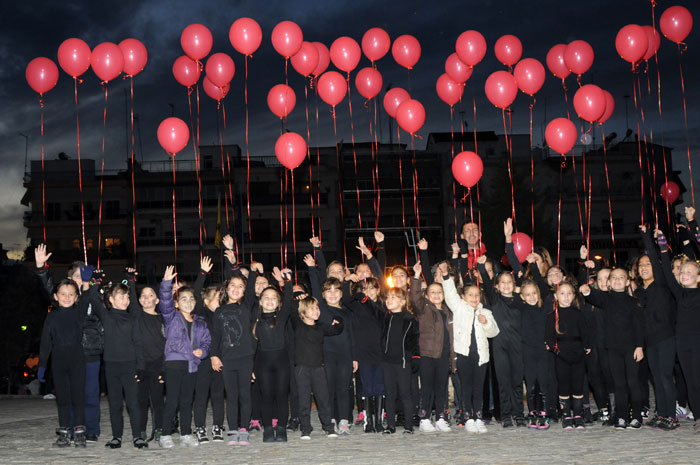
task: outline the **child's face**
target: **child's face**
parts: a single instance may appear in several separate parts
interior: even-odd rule
[[[699,271],[697,265],[693,263],[687,262],[680,267],[680,283],[683,287],[690,288],[696,288],[698,285]]]
[[[470,286],[463,294],[462,298],[464,299],[467,304],[474,308],[478,306],[480,302],[480,290],[474,286]]]
[[[444,295],[442,285],[434,283],[428,287],[427,292],[428,300],[433,304],[437,306],[441,305],[444,300]]]
[[[73,273],[68,276],[68,278],[75,282],[78,286],[79,287],[81,287],[83,283],[82,277],[81,276],[80,269],[76,269]]]
[[[680,283],[680,271],[682,264],[682,260],[678,259],[674,259],[672,265],[672,273],[676,278]]]
[[[365,279],[373,276],[370,268],[369,267],[366,263],[361,263],[355,267],[355,274],[361,279]]]
[[[366,285],[364,288],[364,294],[368,297],[373,301],[376,301],[378,297],[379,293],[379,289],[377,287],[370,285]]]
[[[554,286],[559,284],[563,278],[563,275],[560,269],[556,267],[553,267],[548,270],[547,275],[547,282],[550,286]]]
[[[642,280],[647,281],[654,278],[652,266],[649,257],[643,256],[639,259],[637,269],[638,267],[638,273]]]
[[[340,263],[336,263],[329,266],[328,273],[327,272],[328,277],[333,277],[341,281],[341,283],[344,279],[344,271],[343,267]]]
[[[196,300],[194,294],[191,292],[179,292],[177,303],[178,303],[178,309],[183,312],[188,314],[193,312],[196,305]]]
[[[337,286],[332,286],[323,292],[323,297],[327,304],[333,306],[339,306],[342,296],[342,290]]]
[[[510,274],[504,274],[500,276],[497,286],[496,284],[497,289],[501,295],[508,297],[512,296],[515,288],[514,281]]]
[[[317,303],[315,302],[307,307],[303,314],[303,318],[304,318],[306,323],[312,323],[316,321],[320,316],[320,309]]]
[[[570,285],[566,284],[567,285],[560,285],[555,295],[560,307],[566,308],[571,306],[574,300],[575,296],[573,289]]]
[[[268,289],[261,294],[260,299],[260,304],[264,312],[269,313],[276,311],[280,304],[278,293],[272,289]]]
[[[628,274],[625,270],[621,269],[616,269],[611,271],[609,277],[608,281],[610,289],[616,292],[622,292],[626,290],[629,283],[629,279]]]
[[[61,307],[67,308],[73,306],[77,300],[78,296],[77,295],[74,287],[70,285],[64,285],[59,287],[56,293],[54,293],[54,299],[58,302]]]
[[[242,279],[238,278],[232,278],[227,286],[227,290],[228,300],[231,304],[239,301],[243,298],[245,290],[246,284]]]
[[[608,291],[608,281],[610,274],[610,269],[602,269],[597,273],[596,280],[596,284],[599,290],[604,291]]]
[[[490,279],[493,279],[494,275],[494,271],[493,264],[490,262],[488,261],[484,263],[484,266]]]
[[[159,300],[154,290],[149,287],[145,287],[142,291],[139,297],[139,303],[144,309],[148,309],[150,310],[154,309],[159,302]]]
[[[391,275],[394,287],[402,289],[407,289],[408,283],[408,276],[404,270],[400,268],[396,268],[398,269],[393,270]]]
[[[255,292],[258,296],[262,293],[265,288],[269,286],[269,283],[267,278],[263,276],[259,276],[256,278],[255,287]]]
[[[401,312],[406,304],[406,300],[403,299],[399,296],[393,293],[388,293],[386,300],[386,306],[389,311],[393,313]]]
[[[521,296],[526,303],[533,306],[537,305],[539,301],[539,295],[538,290],[536,286],[531,284],[527,284],[521,288]]]
[[[210,311],[214,312],[218,309],[220,305],[220,301],[218,297],[218,293],[213,292],[202,300],[204,304]]]
[[[125,310],[128,308],[130,301],[130,297],[128,292],[121,292],[119,291],[109,296],[109,300],[112,308],[119,310]]]

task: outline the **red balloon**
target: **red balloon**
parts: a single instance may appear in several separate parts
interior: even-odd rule
[[[319,62],[319,53],[317,47],[312,43],[304,41],[301,48],[295,55],[291,57],[291,63],[293,68],[300,74],[305,77],[309,76],[316,68]]]
[[[567,45],[564,54],[564,61],[568,69],[575,74],[580,75],[589,70],[594,60],[594,52],[591,46],[586,41],[580,40],[575,40]]]
[[[318,78],[317,88],[319,95],[324,102],[334,107],[343,100],[347,92],[347,81],[341,74],[335,71],[328,71]]]
[[[222,87],[216,86],[206,75],[202,82],[202,86],[206,94],[211,98],[218,102],[224,98],[225,98],[230,88],[230,84],[228,83]]]
[[[668,204],[673,204],[678,198],[680,194],[680,190],[678,185],[672,181],[668,181],[661,186],[660,195]]]
[[[201,73],[199,64],[195,61],[187,56],[184,55],[177,58],[174,63],[172,68],[173,74],[178,83],[186,87],[190,87],[196,84],[200,77]]]
[[[450,78],[456,82],[460,83],[464,83],[468,80],[471,75],[473,71],[473,67],[469,67],[460,60],[456,53],[452,53],[447,57],[445,64],[445,72]]]
[[[208,78],[218,87],[222,87],[230,83],[235,73],[235,65],[231,57],[224,53],[216,53],[207,59],[205,71]]]
[[[312,74],[317,77],[325,72],[330,63],[330,53],[328,48],[323,44],[319,42],[312,42],[318,52],[318,63]]]
[[[381,74],[374,67],[367,67],[360,70],[357,74],[355,80],[355,85],[361,95],[366,98],[369,99],[376,97],[381,90],[383,82]]]
[[[573,103],[575,109],[579,117],[590,123],[597,121],[602,117],[605,112],[606,104],[606,99],[605,94],[601,88],[593,84],[589,84],[581,87],[577,90],[574,96]]]
[[[253,18],[243,17],[236,20],[231,26],[229,32],[229,38],[232,45],[236,51],[247,56],[251,56],[260,46],[262,39],[262,31],[259,25]]]
[[[391,117],[395,118],[398,107],[404,102],[411,98],[409,93],[405,90],[401,88],[392,88],[386,92],[383,101],[383,103],[385,110]]]
[[[538,60],[531,58],[526,58],[517,63],[514,69],[514,77],[519,89],[528,95],[532,96],[540,90],[545,80],[545,70],[543,65]]]
[[[296,54],[302,46],[303,40],[303,34],[301,28],[295,23],[291,21],[282,21],[275,26],[272,32],[271,39],[273,46],[278,53],[287,59]]]
[[[426,115],[425,110],[422,104],[416,100],[409,99],[402,103],[396,110],[396,118],[399,125],[403,130],[411,134],[414,134],[421,129],[424,124]]]
[[[464,151],[455,156],[452,163],[452,173],[455,179],[463,186],[469,188],[473,187],[481,179],[483,172],[483,163],[478,154],[470,151]]]
[[[494,46],[494,52],[497,59],[506,66],[514,66],[521,58],[523,49],[521,41],[515,35],[504,35],[497,40]]]
[[[395,39],[392,48],[392,54],[396,62],[402,66],[410,70],[418,61],[421,55],[421,47],[419,42],[413,35],[402,35]]]
[[[118,43],[123,55],[124,61],[123,72],[129,76],[134,76],[140,73],[144,68],[148,59],[148,55],[146,47],[138,39],[128,38]]]
[[[361,48],[365,55],[372,63],[384,57],[391,47],[391,42],[390,37],[384,29],[376,27],[367,30],[363,36],[361,43]]]
[[[504,109],[510,106],[517,96],[518,88],[515,78],[509,73],[505,71],[496,71],[487,78],[485,85],[486,96],[492,104],[499,108]]]
[[[276,142],[275,147],[275,153],[281,164],[290,169],[295,169],[303,162],[307,154],[307,145],[304,139],[299,134],[292,132],[288,132],[281,135]]]
[[[279,84],[272,87],[268,93],[267,100],[268,105],[271,111],[280,118],[284,118],[294,109],[296,102],[296,97],[292,88],[284,84]]]
[[[108,82],[120,75],[124,68],[124,56],[119,46],[110,42],[104,42],[95,47],[90,58],[92,68],[96,75],[104,82]]]
[[[84,73],[90,67],[91,51],[89,47],[83,40],[75,38],[71,38],[64,41],[58,48],[58,62],[61,68],[69,75],[76,78]]]
[[[621,28],[616,37],[615,42],[615,46],[618,53],[623,59],[633,64],[633,65],[642,59],[645,55],[649,47],[649,42],[646,33],[642,27],[635,24],[631,24]]]
[[[452,106],[461,100],[464,90],[464,85],[453,80],[446,74],[442,74],[438,79],[436,83],[436,88],[439,98],[449,105]]]
[[[42,57],[37,57],[28,64],[26,69],[25,76],[28,83],[33,90],[41,95],[49,91],[54,88],[58,80],[59,75],[58,68],[54,62],[48,58]]]
[[[461,33],[456,42],[456,53],[461,61],[468,66],[472,67],[479,63],[486,54],[487,46],[486,42],[482,34],[474,30],[469,30]]]
[[[644,24],[643,28],[647,36],[648,43],[648,47],[643,59],[648,60],[654,56],[657,52],[660,46],[661,41],[660,34],[650,26]]]
[[[331,60],[336,67],[341,70],[349,73],[356,68],[362,55],[360,46],[355,40],[347,36],[343,36],[335,40],[330,47],[330,56]]]
[[[553,75],[561,79],[565,79],[571,72],[566,65],[564,60],[564,56],[567,46],[564,44],[557,44],[551,48],[546,57],[546,63],[548,68]]]
[[[514,248],[515,254],[518,259],[521,263],[526,261],[527,256],[533,251],[533,244],[531,238],[526,234],[521,232],[517,232],[512,235],[512,241]]]
[[[186,147],[189,139],[189,129],[186,123],[180,119],[175,117],[169,117],[161,122],[158,128],[157,133],[158,140],[161,146],[172,156],[179,152]]]
[[[575,125],[569,120],[565,118],[556,118],[547,125],[545,132],[545,139],[549,147],[553,149],[556,153],[564,154],[570,151],[575,145],[577,137],[577,131]]]
[[[667,9],[664,12],[660,17],[659,24],[661,31],[666,38],[676,43],[682,43],[691,31],[693,24],[693,19],[691,14],[684,6],[672,6]]]
[[[213,38],[209,29],[205,26],[201,24],[191,24],[185,28],[181,34],[181,38],[180,40],[182,48],[186,55],[192,59],[198,61],[207,56],[211,50],[213,43]]]
[[[602,90],[605,96],[606,102],[605,110],[602,116],[597,121],[602,124],[606,122],[614,112],[615,104],[614,99],[611,93],[606,90]]]

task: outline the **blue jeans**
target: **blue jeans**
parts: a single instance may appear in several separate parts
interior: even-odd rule
[[[99,381],[100,371],[100,360],[86,363],[85,384],[85,412],[86,434],[100,436],[100,385]]]

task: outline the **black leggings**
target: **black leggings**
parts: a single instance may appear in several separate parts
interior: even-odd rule
[[[639,378],[639,363],[634,360],[633,355],[634,349],[620,350],[608,349],[607,352],[610,370],[613,378],[615,389],[615,394],[616,414],[618,418],[627,419],[628,415],[628,404],[631,404],[632,414],[632,418],[641,421],[642,393]]]
[[[683,373],[687,386],[689,406],[695,415],[700,415],[700,350],[696,348],[689,350],[678,350],[678,356]]]
[[[251,383],[253,367],[253,356],[223,361],[223,378],[226,395],[226,402],[227,420],[230,431],[235,431],[240,428],[244,429],[248,429],[251,417],[252,406],[251,399]],[[240,417],[239,414],[239,402],[240,404]]]
[[[450,365],[448,356],[444,356],[440,358],[421,357],[420,362],[421,398],[421,418],[425,419],[430,417],[433,403],[438,414],[443,414],[447,406],[446,388],[448,382]]]
[[[460,380],[461,390],[459,394],[460,406],[467,418],[471,418],[480,417],[483,400],[484,385],[488,363],[479,366],[479,357],[476,347],[471,347],[469,357],[457,353],[457,374]]]
[[[352,360],[345,355],[324,351],[324,365],[332,414],[336,420],[349,420],[348,409],[350,398],[348,387],[352,376],[353,371]]]
[[[123,432],[123,402],[125,397],[130,419],[133,439],[140,438],[139,420],[140,418],[138,398],[138,390],[136,378],[136,362],[123,362],[105,361],[105,374],[107,385],[109,402],[110,420],[113,438],[122,438]]]
[[[223,426],[224,416],[224,386],[222,373],[212,370],[211,359],[204,359],[200,364],[196,375],[196,379],[194,403],[194,422],[196,427],[206,427],[206,418],[209,396],[211,396],[211,400],[213,411],[213,425]]]
[[[502,417],[523,417],[523,384],[524,372],[522,354],[522,344],[518,342],[516,343],[494,344],[493,359],[498,385],[500,404],[500,412]]]
[[[665,340],[646,348],[646,355],[654,383],[657,415],[663,418],[676,418],[675,405],[676,394],[673,379],[673,373],[676,355],[676,348],[675,337],[671,337]]]
[[[528,406],[528,410],[532,412],[537,410],[536,401],[538,393],[542,395],[542,410],[547,411],[551,405],[556,405],[552,392],[549,392],[550,362],[549,355],[544,346],[537,348],[523,345],[523,357]]]
[[[166,401],[163,420],[163,435],[171,435],[175,416],[179,408],[180,422],[180,429],[181,435],[188,435],[192,433],[192,412],[193,398],[196,381],[196,373],[188,373],[188,363],[170,362],[165,362],[165,377],[167,393]]]
[[[73,410],[75,426],[85,426],[84,406],[85,384],[85,371],[86,365],[82,346],[56,347],[51,354],[51,365],[56,397],[60,427],[71,427],[71,405]]]
[[[138,384],[139,419],[139,431],[142,433],[146,431],[148,418],[148,408],[150,403],[152,411],[152,421],[154,430],[162,429],[162,423],[164,411],[164,381],[159,379],[161,372],[141,372]]]
[[[255,360],[255,366],[256,384],[258,384],[261,392],[261,410],[263,427],[272,427],[272,419],[275,418],[280,422],[285,422],[288,416],[288,400],[290,371],[287,350],[266,351],[258,350]]]
[[[412,420],[406,412],[412,412],[411,387],[411,371],[410,364],[381,363],[383,379],[383,387],[386,395],[385,404],[387,423],[389,427],[396,427],[396,402],[398,393],[401,400],[405,417],[404,425],[411,425]],[[413,429],[410,426],[405,429]]]
[[[601,364],[601,354],[602,350],[594,347],[589,354],[585,355],[585,361],[586,375],[589,383],[593,390],[594,397],[599,410],[606,407],[609,399],[608,395],[608,391],[606,387],[606,381]],[[587,404],[589,399],[585,395],[590,391],[584,381],[584,404]]]
[[[575,361],[569,361],[557,355],[555,364],[558,388],[558,394],[560,397],[583,396],[583,385],[585,366],[583,357]]]

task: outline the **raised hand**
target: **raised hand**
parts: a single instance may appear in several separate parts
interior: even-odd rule
[[[229,234],[227,234],[222,238],[222,242],[224,246],[227,250],[231,250],[234,246],[234,242],[232,236]]]
[[[356,249],[360,250],[363,254],[369,258],[373,257],[372,256],[370,249],[366,246],[363,237],[359,237],[358,240],[358,246],[356,246]]]
[[[455,242],[451,244],[452,254],[458,256],[460,252],[460,247],[458,242]]]
[[[483,254],[479,256],[476,261],[478,265],[479,264],[485,264],[487,259],[486,255],[483,255]]]
[[[586,295],[590,294],[590,287],[586,284],[584,284],[579,287],[579,290],[581,294]]]
[[[250,270],[253,271],[257,272],[258,274],[262,274],[264,273],[264,269],[262,263],[258,262],[252,262],[250,265]]]
[[[311,254],[308,254],[304,256],[304,263],[309,267],[314,267],[316,266],[316,262],[314,258]]]
[[[421,250],[428,250],[428,242],[425,238],[421,238],[418,243],[417,245],[420,251]]]
[[[36,268],[43,268],[48,260],[52,254],[47,252],[46,244],[40,244],[35,248],[34,252],[35,256]]]
[[[272,276],[278,283],[281,288],[284,284],[284,278],[282,272],[279,268],[275,266],[272,271]]]
[[[231,265],[235,265],[236,263],[236,258],[235,253],[234,251],[229,249],[224,252],[224,255],[230,263]]]
[[[416,278],[420,278],[422,271],[422,266],[419,260],[413,267],[414,274]]]
[[[504,222],[504,234],[506,242],[512,242],[513,227],[512,222],[512,218],[507,218]]]
[[[206,273],[209,273],[213,267],[213,265],[212,261],[210,257],[204,256],[200,261],[200,269]]]
[[[582,245],[579,251],[580,259],[585,260],[587,259],[588,255],[588,250],[585,245]]]
[[[178,275],[175,271],[175,266],[171,265],[166,267],[165,272],[163,277],[163,281],[171,281]]]
[[[374,234],[374,238],[377,243],[380,243],[384,241],[385,239],[385,238],[384,234],[380,231],[375,231]]]
[[[319,238],[315,236],[309,239],[309,241],[314,248],[320,248],[321,246],[321,242]]]
[[[526,261],[529,263],[536,263],[536,261],[537,257],[535,253],[529,253],[526,258]]]
[[[639,225],[639,228],[641,232],[645,233],[647,232],[647,228],[646,225],[642,224],[643,225]]]

